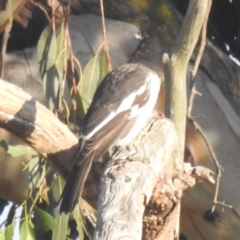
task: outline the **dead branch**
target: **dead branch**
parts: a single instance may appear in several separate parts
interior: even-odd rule
[[[142,223],[145,207],[148,203],[155,187],[160,195],[156,198],[158,208],[162,205],[167,206],[168,211],[163,211],[156,216],[162,221],[161,228],[165,226],[164,222],[166,215],[171,214],[177,204],[173,184],[171,184],[176,168],[181,168],[181,160],[179,157],[179,139],[172,123],[166,119],[157,120],[153,118],[145,129],[144,133],[139,135],[134,141],[128,149],[121,149],[119,153],[112,157],[104,173],[101,183],[101,192],[98,204],[98,216],[96,229],[94,239],[142,239]],[[147,224],[144,224],[145,232],[143,239],[147,239],[156,229],[151,229],[147,228]],[[175,224],[179,216],[176,215],[177,219],[171,222],[172,230],[167,239],[173,239]],[[147,212],[156,211],[150,205]]]
[[[201,92],[200,94],[196,89],[196,83],[195,81],[190,90],[189,104],[188,108],[187,115],[188,120],[190,120],[194,126],[200,133],[204,140],[210,152],[216,166],[217,171],[216,176],[216,185],[213,202],[211,210],[211,212],[214,212],[217,202],[219,191],[221,177],[223,169],[219,162],[213,149],[209,141],[208,140],[206,135],[201,127],[194,119],[191,114],[195,97],[197,95],[201,96]]]
[[[71,158],[74,151],[74,147],[77,143],[77,139],[65,124],[61,123],[51,111],[38,102],[30,95],[25,92],[20,88],[3,80],[0,79],[1,88],[0,89],[0,127],[1,127],[13,133],[24,140],[39,153],[46,158],[50,158],[55,166],[60,170],[64,170],[65,174],[70,167],[68,162]]]
[[[195,121],[192,119],[194,118],[188,115],[188,119],[191,121],[195,128],[199,131],[203,138],[210,152],[216,166],[217,171],[216,172],[216,185],[214,195],[213,203],[211,208],[211,212],[214,212],[217,204],[219,203],[217,199],[218,199],[220,184],[221,177],[222,175],[222,171],[224,170],[219,161],[207,137],[200,125]],[[193,91],[192,90],[191,95],[194,95]],[[195,89],[195,88],[196,87],[192,88]],[[194,98],[195,97],[191,98],[194,99]]]

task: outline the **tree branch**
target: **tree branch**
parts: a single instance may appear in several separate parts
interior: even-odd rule
[[[154,188],[157,188],[159,196],[155,198],[155,203],[160,207],[162,203],[165,206],[171,206],[167,215],[171,213],[176,205],[174,187],[172,183],[176,169],[182,169],[182,161],[179,157],[179,139],[173,125],[169,120],[152,118],[149,123],[145,128],[143,134],[139,134],[128,149],[121,149],[119,153],[113,156],[106,168],[101,183],[101,192],[98,204],[98,215],[95,235],[94,239],[142,239],[143,216],[145,209],[152,195]],[[155,230],[154,228],[145,230],[145,235],[143,239],[151,239],[146,237]],[[157,216],[164,222],[166,215],[164,211]],[[175,229],[174,223],[179,220],[177,214],[175,221],[170,222],[173,229]],[[155,211],[153,207],[149,206],[147,212]],[[168,239],[172,239],[173,230],[172,230]],[[159,187],[155,187],[157,182]],[[166,226],[163,223],[161,227]]]
[[[208,0],[198,0],[194,1],[190,1],[187,13],[178,37],[173,49],[172,50],[169,55],[165,54],[164,58],[166,77],[166,87],[167,91],[166,96],[166,116],[169,117],[173,121],[180,136],[182,146],[182,150],[184,147],[185,137],[185,133],[187,110],[187,104],[186,81],[186,74],[188,63],[199,36],[203,23],[206,12],[208,5]]]
[[[61,123],[54,114],[28,94],[18,87],[5,81],[0,79],[1,88],[0,89],[0,127],[1,127],[13,133],[24,140],[39,153],[43,156],[51,159],[55,167],[65,175],[70,167],[69,161],[74,151],[74,148],[78,141],[74,135],[65,124]]]

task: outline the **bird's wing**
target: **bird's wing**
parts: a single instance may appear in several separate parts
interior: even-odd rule
[[[92,164],[93,160],[97,159],[105,153],[112,144],[118,134],[125,128],[130,128],[129,125],[133,124],[134,119],[133,118],[129,121],[124,121],[118,122],[117,118],[115,118],[109,123],[114,125],[114,130],[112,127],[112,130],[107,132],[106,131],[107,126],[105,126],[99,131],[89,140],[85,144],[83,149],[81,151],[80,146],[73,160],[77,163],[73,167],[69,176],[60,200],[60,212],[68,213],[72,211],[77,203],[79,198],[82,194],[84,186],[86,180]],[[126,112],[121,112],[121,119],[128,117],[127,116]]]
[[[111,126],[110,122],[113,118],[118,117],[119,121],[123,115],[118,113],[124,112],[127,114],[132,111],[136,110],[136,107],[138,107],[138,100],[144,104],[143,100],[148,101],[144,97],[148,92],[148,87],[147,76],[151,70],[141,65],[137,64],[126,64],[108,74],[106,78],[102,82],[99,86],[95,94],[91,105],[84,119],[83,126],[81,133],[81,137],[87,140],[91,138],[91,137],[105,125]]]

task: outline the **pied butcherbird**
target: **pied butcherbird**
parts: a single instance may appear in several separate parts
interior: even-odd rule
[[[60,207],[60,212],[68,213],[72,211],[81,196],[85,182],[91,167],[93,161],[99,160],[104,153],[113,145],[122,146],[127,146],[145,125],[150,116],[158,97],[163,76],[161,47],[156,39],[152,39],[149,37],[144,37],[135,51],[130,61],[109,73],[103,80],[98,87],[95,93],[91,104],[84,119],[79,138],[78,147],[73,159],[74,165],[69,175],[61,197],[59,201]]]

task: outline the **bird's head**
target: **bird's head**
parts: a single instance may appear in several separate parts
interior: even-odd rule
[[[162,78],[163,70],[163,63],[162,61],[164,50],[156,36],[152,37],[145,34],[143,35],[139,35],[140,40],[140,44],[139,45],[134,52],[130,61],[128,62],[133,63],[140,63],[148,67],[158,73]]]

